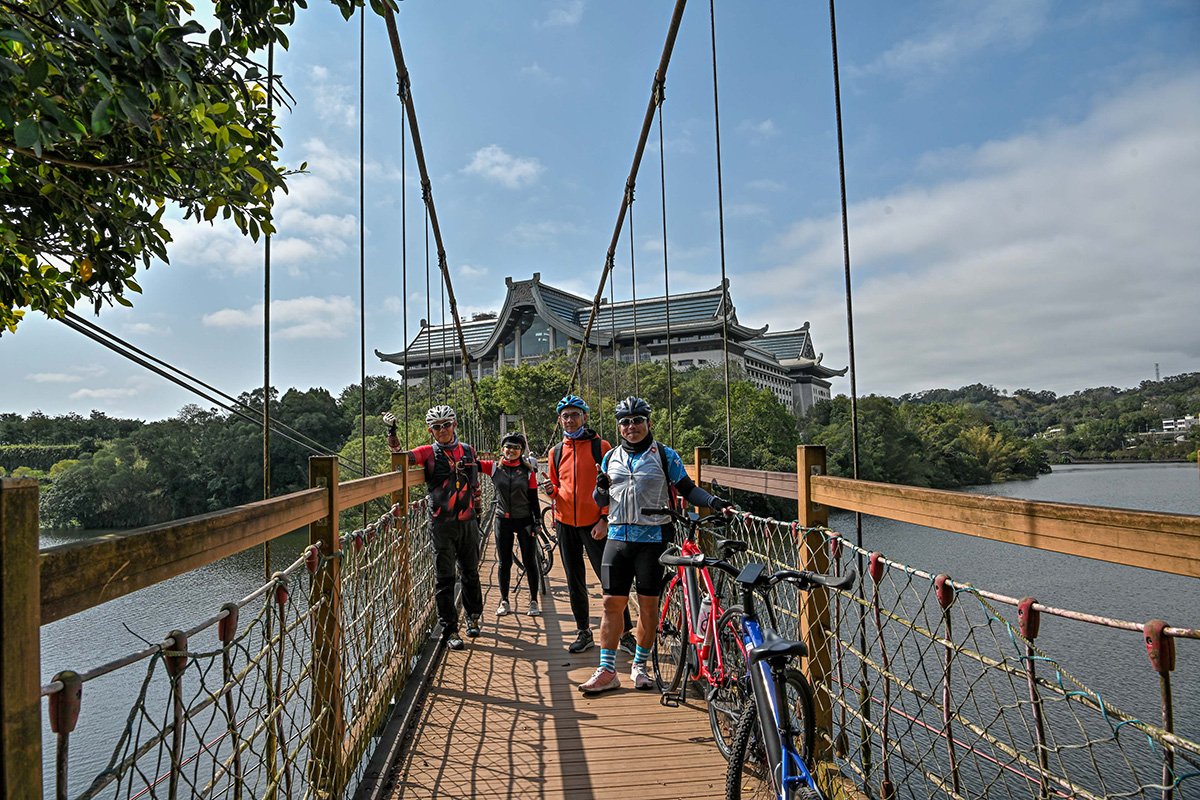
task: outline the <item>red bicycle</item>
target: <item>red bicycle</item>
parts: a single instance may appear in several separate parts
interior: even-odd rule
[[[680,565],[664,591],[653,656],[654,674],[665,705],[674,706],[686,699],[687,679],[704,683],[710,724],[717,747],[726,759],[730,757],[738,720],[746,701],[747,671],[746,651],[735,615],[727,614],[722,605],[724,575],[719,573],[715,584],[706,566],[684,568]],[[642,509],[646,515],[668,515],[683,524],[685,532],[683,543],[667,552],[678,551],[683,557],[703,553],[697,542],[700,527],[728,526],[729,522],[722,514],[701,517],[664,508]],[[747,550],[747,543],[735,540],[718,538],[716,544],[720,560]]]

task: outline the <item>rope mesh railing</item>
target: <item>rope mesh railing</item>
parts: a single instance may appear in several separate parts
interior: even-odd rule
[[[1173,716],[1170,681],[1175,641],[1200,638],[1200,630],[1143,625],[1070,612],[992,593],[857,548],[835,532],[743,514],[728,535],[748,541],[751,550],[739,559],[812,569],[813,563],[801,563],[801,539],[815,535],[830,560],[827,572],[844,573],[860,555],[869,568],[857,581],[858,591],[800,595],[787,583],[775,590],[780,634],[814,645],[814,634],[802,625],[802,603],[827,603],[829,608],[830,703],[833,729],[820,732],[841,771],[881,797],[1185,797],[1200,789],[1200,744],[1167,729]],[[1073,674],[1050,645],[1038,645],[1038,617],[1050,613],[1070,624],[1101,625],[1115,633],[1132,631],[1167,641],[1153,668],[1098,691]],[[1152,712],[1166,722],[1139,717],[1124,708],[1138,705],[1130,686],[1139,680],[1159,683],[1163,705]],[[1143,647],[1143,642],[1125,633],[1120,646]],[[858,645],[865,625],[866,652]]]
[[[310,545],[290,565],[240,601],[226,603],[216,615],[190,629],[173,631],[161,642],[83,673],[61,672],[42,690],[57,743],[54,797],[78,797],[317,798],[336,770],[332,783],[353,789],[362,779],[392,699],[403,686],[435,624],[433,556],[426,532],[429,517],[427,499],[404,508],[397,504],[372,523],[341,535],[339,552],[327,554]],[[137,687],[124,717],[111,720],[111,749],[97,774],[71,774],[70,735],[86,702],[81,701],[84,684],[117,673],[125,675],[124,685]],[[486,481],[481,528],[487,530],[493,501]],[[321,591],[332,570],[340,572],[336,595]],[[340,697],[336,708],[323,700]]]

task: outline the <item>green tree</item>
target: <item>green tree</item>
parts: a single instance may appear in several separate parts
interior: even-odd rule
[[[0,174],[0,331],[15,331],[27,307],[58,318],[84,297],[98,310],[105,302],[131,305],[126,293],[141,291],[134,274],[157,258],[167,262],[170,237],[162,218],[170,205],[181,209],[186,219],[211,221],[219,215],[253,238],[271,230],[272,192],[286,187],[287,170],[278,164],[279,139],[268,104],[266,75],[255,58],[271,41],[287,47],[284,29],[306,0],[215,0],[216,27],[207,34],[187,0],[128,0],[119,3],[84,0],[0,0]],[[362,0],[332,0],[348,19]],[[280,105],[288,95],[277,81],[274,101]],[[378,12],[396,0],[370,0]]]

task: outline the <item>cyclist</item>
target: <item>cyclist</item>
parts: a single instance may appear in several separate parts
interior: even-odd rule
[[[540,616],[541,612],[537,601],[540,576],[533,526],[540,513],[535,469],[524,456],[527,446],[525,437],[519,432],[511,432],[501,439],[502,459],[498,462],[484,459],[480,461],[483,472],[490,475],[496,489],[497,507],[497,525],[495,533],[498,562],[498,574],[501,598],[496,611],[497,618],[511,614],[509,598],[510,579],[513,562],[514,535],[519,546],[529,585],[530,599],[526,614],[532,617]]]
[[[585,553],[596,577],[600,577],[605,535],[600,519],[600,510],[593,497],[600,461],[612,446],[586,425],[590,406],[577,395],[567,395],[558,402],[556,410],[565,435],[562,442],[551,449],[548,459],[549,485],[544,488],[555,501],[555,526],[561,549],[571,608],[577,630],[574,640],[566,647],[570,653],[581,653],[595,645],[590,620],[587,581],[583,560]],[[636,644],[631,633],[633,623],[626,608],[620,647],[633,656]]]
[[[454,597],[456,563],[463,587],[462,596],[466,619],[466,636],[473,638],[479,636],[483,602],[479,574],[479,524],[476,503],[479,486],[480,464],[474,447],[458,440],[456,411],[448,405],[436,405],[427,411],[425,420],[433,441],[430,445],[419,446],[409,453],[410,462],[423,467],[431,501],[430,536],[434,550],[436,579],[435,600],[443,638],[451,650],[462,650],[465,644],[459,634],[459,617]],[[389,411],[382,416],[388,427],[388,443],[392,453],[403,453],[403,447],[396,434],[396,417]]]
[[[605,603],[600,631],[601,644],[600,665],[590,679],[579,686],[581,692],[594,694],[620,688],[614,660],[620,614],[627,609],[631,587],[636,583],[639,607],[636,648],[630,678],[635,689],[646,690],[655,686],[646,666],[655,637],[664,572],[658,560],[674,536],[670,517],[645,515],[641,509],[670,506],[672,487],[693,505],[708,507],[731,516],[734,508],[730,503],[703,490],[690,479],[677,452],[654,440],[650,425],[651,407],[645,400],[630,395],[615,406],[621,444],[606,455],[596,482],[595,498],[603,513],[601,520],[608,537],[603,553],[601,579]]]

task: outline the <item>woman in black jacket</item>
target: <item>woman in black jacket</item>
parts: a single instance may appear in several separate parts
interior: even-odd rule
[[[501,599],[496,611],[496,617],[506,616],[512,611],[509,599],[510,578],[513,562],[514,536],[519,547],[529,586],[530,600],[526,615],[535,617],[541,614],[537,599],[540,579],[533,525],[541,513],[535,471],[525,457],[527,442],[521,433],[509,433],[501,441],[502,460],[498,461],[480,460],[483,471],[491,476],[496,489],[497,505],[497,520],[496,539]]]

